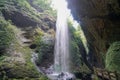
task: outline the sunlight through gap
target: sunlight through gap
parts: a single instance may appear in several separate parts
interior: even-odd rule
[[[79,23],[75,20],[74,19],[70,11],[67,7],[67,3],[66,0],[52,0],[52,2],[51,7],[56,10],[59,11],[57,10],[63,9],[60,11],[64,11],[62,13],[62,15],[67,17],[69,21],[70,20],[72,23],[74,28],[77,30],[79,26],[81,28],[80,23]],[[89,52],[89,50],[87,46],[87,42],[86,38],[82,29],[81,30],[80,28],[81,34],[80,35],[85,48],[87,53]]]

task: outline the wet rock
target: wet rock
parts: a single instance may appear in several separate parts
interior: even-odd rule
[[[22,12],[15,11],[11,11],[3,10],[2,12],[6,20],[11,20],[16,26],[21,27],[26,27],[33,26],[37,26],[39,23],[34,20],[33,20],[29,17],[27,15],[20,13]]]
[[[119,41],[120,41],[120,23],[120,11],[119,0],[89,0],[91,1],[85,0],[68,0],[68,6],[71,10],[72,14],[73,14],[74,18],[75,19],[80,23],[83,30],[87,39],[89,48],[89,54],[90,58],[89,59],[89,63],[91,63],[91,65],[104,68],[105,67],[103,59],[103,57],[100,57],[104,55],[105,56],[106,51],[107,53],[107,49],[109,48],[108,44],[109,46],[112,42]]]

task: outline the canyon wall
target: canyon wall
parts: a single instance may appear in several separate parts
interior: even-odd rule
[[[112,43],[120,40],[120,1],[118,0],[67,0],[68,2],[68,6],[71,10],[71,12],[73,15],[74,19],[78,21],[80,24],[84,32],[88,42],[89,51],[90,51],[88,55],[89,55],[90,59],[90,61],[89,59],[91,65],[94,66],[100,67],[104,67],[104,61],[107,50]]]

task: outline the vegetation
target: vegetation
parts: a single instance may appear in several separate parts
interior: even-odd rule
[[[18,80],[16,79],[25,80],[48,80],[48,78],[47,78],[41,74],[39,74],[37,70],[35,68],[32,62],[31,61],[31,54],[29,53],[33,52],[28,48],[30,47],[26,47],[20,44],[20,39],[19,41],[20,34],[19,36],[20,31],[16,26],[12,25],[13,23],[9,20],[10,21],[6,21],[3,17],[4,17],[2,14],[2,10],[6,10],[11,12],[12,11],[21,11],[22,14],[27,14],[29,17],[39,21],[40,16],[41,18],[40,14],[38,14],[36,10],[35,12],[33,8],[27,1],[27,0],[0,0],[0,80],[8,80],[6,79],[13,80]],[[38,37],[36,37],[37,39],[35,40],[42,40]],[[9,3],[7,2],[9,1]]]
[[[44,11],[47,10],[52,9],[50,8],[51,2],[51,0],[36,0],[32,2],[34,3],[32,4],[36,4],[40,6],[38,7],[44,10]]]
[[[47,34],[43,32],[45,31],[43,31],[39,28],[37,28],[36,31],[37,33],[34,37],[34,44],[37,45],[37,48],[35,49],[38,54],[38,58],[37,63],[38,65],[42,63],[40,62],[43,62],[44,57],[42,56],[46,55],[50,55],[48,54],[53,53],[54,50],[53,49],[54,44],[49,42],[46,42],[44,39],[45,36],[50,36]],[[50,38],[48,37],[47,37],[48,39]]]
[[[78,63],[81,63],[81,56],[79,50],[80,52],[78,44],[76,41],[81,41],[79,36],[78,40],[77,38],[74,38],[78,35],[75,35],[76,30],[74,28],[70,22],[69,24],[69,30],[71,34],[70,33],[71,38],[70,45],[71,45],[70,50],[72,51],[70,51],[72,56],[73,62],[74,60],[74,65],[77,66],[81,65]]]
[[[21,13],[19,14],[26,18],[27,15],[27,18],[32,20],[36,22],[36,23],[40,23],[42,24],[38,25],[39,27],[44,25],[46,28],[46,26],[49,27],[49,23],[45,22],[44,19],[45,18],[51,18],[50,20],[54,17],[50,17],[54,15],[55,15],[51,8],[50,7],[50,2],[47,0],[46,1],[42,0],[33,0],[33,4],[37,6],[39,8],[43,9],[43,12],[40,12],[30,4],[29,0],[0,0],[0,80],[47,80],[49,79],[45,76],[44,76],[37,71],[34,65],[31,61],[31,55],[32,51],[29,47],[22,44],[21,39],[21,34],[22,34],[20,29],[18,29],[18,27],[13,24],[15,24],[13,20],[9,20],[8,16],[12,17],[10,15],[6,16],[4,15],[4,11],[9,12],[6,14],[12,14],[12,15],[16,13]],[[38,51],[39,57],[39,62],[40,60],[41,62],[43,53],[45,53],[45,54],[50,51],[51,44],[46,44],[42,38],[44,35],[46,33],[39,28],[36,29],[37,35],[33,36],[34,42],[37,46],[36,51]],[[6,20],[3,18],[7,18]],[[50,28],[52,26],[51,24]],[[28,27],[30,26],[25,26]],[[17,14],[16,15],[17,17]],[[19,22],[19,19],[18,20]],[[49,31],[50,33],[50,30]]]
[[[82,57],[82,54],[85,54],[84,50],[85,52],[85,50],[82,40],[81,33],[79,29],[78,30],[74,29],[74,28],[71,22],[68,22],[69,30],[71,39],[70,40],[70,52],[72,57],[71,58],[73,62],[71,62],[73,72],[74,72],[89,73],[90,71],[86,64],[85,65],[84,61]]]
[[[0,18],[0,55],[1,55],[5,53],[6,53],[5,50],[5,49],[9,48],[10,45],[14,42],[16,42],[16,37],[15,32],[17,32],[17,28],[16,30],[15,26],[12,25],[8,22],[3,19],[5,18]]]
[[[13,24],[15,24],[13,20],[9,20],[9,18],[8,16],[12,17],[13,18],[15,16],[10,16],[10,15],[14,15],[17,16],[17,12],[24,17],[28,19],[32,20],[36,23],[38,27],[34,26],[35,27],[32,26],[35,30],[36,33],[34,35],[34,29],[33,31],[34,37],[32,37],[33,43],[36,47],[35,51],[38,53],[38,57],[37,64],[40,65],[43,61],[43,59],[47,57],[53,58],[53,56],[52,57],[51,57],[51,53],[53,55],[54,47],[54,41],[53,43],[48,40],[48,39],[52,37],[48,34],[52,35],[53,38],[54,34],[54,30],[53,28],[54,24],[51,24],[51,22],[56,16],[56,11],[53,11],[51,7],[50,8],[51,0],[0,0],[0,80],[48,80],[48,78],[37,71],[34,65],[31,61],[31,56],[33,51],[28,47],[30,46],[25,46],[20,39],[21,38],[20,33],[21,35],[21,31],[18,27],[20,26],[16,26]],[[72,65],[72,71],[75,72],[79,72],[83,74],[83,76],[90,72],[90,71],[88,67],[85,63],[83,59],[85,58],[86,60],[86,49],[86,39],[80,35],[83,35],[80,28],[79,28],[76,30],[71,22],[68,22],[69,30],[71,38],[70,39],[70,50],[71,60],[70,64]],[[120,49],[120,42],[116,42],[112,44],[107,53],[106,56],[101,52],[100,54],[102,54],[100,58],[104,58],[101,60],[105,61],[105,65],[107,70],[120,73],[120,53],[119,55]],[[119,5],[114,5],[114,2],[115,4],[117,0],[113,1],[114,0],[110,0],[111,5],[115,11],[115,15],[119,15],[120,11],[119,10]],[[7,16],[4,15],[4,11],[8,12],[9,15],[5,15]],[[96,79],[97,80],[98,80],[96,75],[94,75]],[[40,11],[36,9],[41,9],[41,11]],[[18,21],[20,21],[19,19],[19,15],[18,17]],[[24,27],[20,29],[25,29]],[[7,17],[8,19],[4,19]],[[30,26],[26,26],[27,28]],[[85,57],[82,56],[84,55]]]
[[[6,22],[3,18],[1,19],[0,20],[0,54],[1,52],[0,57],[0,78],[2,79],[6,79],[4,80],[8,79],[8,78],[13,80],[13,78],[20,79],[27,78],[25,77],[32,78],[38,78],[40,77],[41,79],[39,80],[43,80],[42,79],[40,76],[40,75],[36,70],[33,64],[30,60],[31,60],[31,51],[28,47],[24,47],[19,44],[18,35],[19,31],[16,27],[12,25],[7,21]],[[13,64],[10,64],[11,63]]]
[[[119,65],[120,61],[120,42],[114,42],[110,47],[108,50],[107,54],[106,55],[106,69],[110,70],[108,71],[113,71],[114,72],[115,71],[120,73],[120,63]]]
[[[56,15],[55,11],[52,10],[52,8],[50,8],[50,1],[49,0],[43,1],[45,0],[33,0],[32,4],[33,4],[39,8],[36,9],[35,10],[34,6],[31,6],[30,1],[31,0],[1,0],[0,3],[0,10],[3,11],[1,10],[6,10],[11,12],[12,11],[16,11],[22,13],[24,15],[30,16],[28,17],[32,19],[34,20],[35,20],[35,21],[40,23],[42,21],[40,19],[44,18],[45,15],[54,16]],[[44,12],[38,12],[38,10],[36,10],[40,8],[41,9],[42,8]]]
[[[33,0],[33,3],[35,6],[36,4],[39,9],[42,9],[43,13],[44,14],[48,14],[52,16],[55,16],[56,18],[56,11],[51,8],[51,6],[52,0]]]
[[[40,64],[42,60],[43,54],[41,50],[43,49],[41,48],[44,44],[43,43],[42,36],[43,38],[44,33],[39,27],[37,30],[36,28],[37,35],[34,36],[34,44],[37,45],[36,51],[38,52],[38,59],[37,63],[39,63]]]

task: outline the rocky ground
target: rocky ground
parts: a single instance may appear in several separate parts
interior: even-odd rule
[[[42,41],[40,40],[46,41],[45,43],[48,44],[47,41],[51,40],[51,39],[54,40],[55,21],[55,17],[48,13],[44,14],[45,9],[42,8],[43,12],[41,12],[32,6],[29,0],[21,0],[23,1],[15,0],[4,0],[0,1],[0,28],[0,38],[1,36],[0,43],[0,80],[3,79],[1,80],[12,79],[10,80],[17,79],[22,79],[20,80],[27,79],[32,80],[34,77],[34,80],[47,80],[47,78],[45,76],[38,72],[34,65],[31,61],[32,55],[33,52],[37,52],[40,47],[40,46],[37,42]],[[4,42],[6,43],[4,49],[2,48],[4,44]],[[2,32],[5,32],[5,35],[3,36]],[[48,35],[53,37],[47,37]],[[48,10],[49,12],[49,9],[46,9],[46,11]],[[38,63],[40,64],[39,60]],[[51,43],[54,44],[54,42]],[[40,54],[40,52],[37,53]],[[36,5],[38,4],[33,4]],[[7,43],[8,41],[8,45]]]

